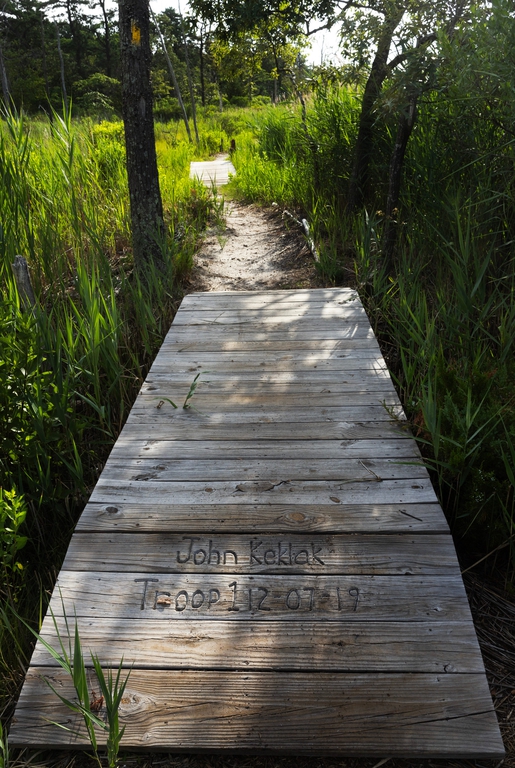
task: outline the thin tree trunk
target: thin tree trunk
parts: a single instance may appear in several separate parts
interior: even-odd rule
[[[153,10],[150,7],[150,14],[151,12],[153,22],[157,30],[168,66],[169,72],[175,91],[182,113],[189,141],[192,142],[191,132],[185,107],[178,82],[175,73],[166,45],[165,41]]]
[[[149,0],[119,0],[119,25],[121,49],[122,83],[122,107],[125,131],[126,157],[130,202],[134,263],[140,275],[145,276],[150,265],[164,269],[165,230],[158,174],[154,129],[152,94],[150,76],[151,53],[149,35]]]
[[[105,0],[99,0],[99,4],[103,15],[104,31],[104,43],[106,59],[106,76],[111,77],[112,71],[111,40],[109,18]]]
[[[45,83],[45,91],[46,97],[48,102],[50,102],[50,93],[48,75],[47,61],[46,54],[46,45],[44,31],[44,15],[42,11],[40,13],[41,41],[42,41],[42,60]]]
[[[389,185],[385,216],[385,227],[383,235],[383,252],[386,268],[391,269],[397,239],[398,227],[396,220],[400,194],[404,161],[407,145],[415,124],[416,116],[417,96],[413,95],[409,100],[408,109],[400,115],[395,143],[391,158],[389,170]]]
[[[65,4],[71,36],[73,41],[73,45],[77,69],[79,75],[82,79],[84,76],[82,65],[82,44],[80,30],[80,26],[74,18],[72,11],[71,0],[66,0]]]
[[[61,46],[59,30],[56,24],[55,28],[56,32],[58,52],[60,64],[61,84],[63,100],[64,107],[66,112],[68,109],[68,101],[66,87],[65,78],[64,61]]]
[[[2,47],[0,43],[0,69],[2,85],[2,91],[4,103],[6,110],[10,110],[11,104],[10,91],[9,86],[5,64],[3,55]]]
[[[205,107],[205,84],[204,61],[204,41],[203,32],[201,28],[200,35],[200,74],[201,96],[201,102],[203,107]]]
[[[179,8],[179,15],[182,35],[183,37],[186,63],[187,75],[191,107],[197,146],[199,143],[199,137],[196,116],[196,107],[189,57],[189,50],[183,22],[183,18],[180,11],[180,5]]]
[[[348,190],[346,208],[347,213],[351,214],[361,207],[366,196],[369,180],[369,169],[373,146],[374,106],[379,95],[387,73],[387,61],[394,33],[402,18],[403,10],[397,9],[394,15],[385,21],[371,69],[364,91],[357,138],[354,154],[354,162]]]

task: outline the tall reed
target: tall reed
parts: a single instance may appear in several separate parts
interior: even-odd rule
[[[237,188],[247,198],[300,207],[310,219],[320,255],[319,269],[331,283],[356,281],[386,355],[407,412],[422,447],[464,558],[472,561],[496,550],[494,559],[511,552],[512,576],[515,572],[513,472],[510,464],[515,437],[515,407],[510,383],[514,375],[513,346],[515,335],[515,283],[511,245],[515,240],[515,199],[505,184],[508,168],[512,168],[511,143],[505,142],[497,129],[483,120],[477,131],[470,126],[477,117],[471,112],[463,124],[463,105],[429,96],[420,106],[419,119],[407,151],[401,209],[397,213],[398,249],[393,269],[388,272],[382,254],[383,213],[392,129],[387,119],[380,128],[371,162],[371,193],[368,210],[350,220],[345,214],[345,194],[351,170],[360,95],[348,87],[323,87],[311,101],[304,130],[299,114],[287,107],[264,112],[246,138],[238,160]],[[348,273],[353,263],[355,275]]]
[[[0,489],[14,493],[26,513],[12,546],[26,544],[16,559],[21,568],[5,571],[0,590],[2,600],[16,603],[20,613],[39,622],[44,591],[51,588],[76,519],[122,426],[148,368],[172,320],[181,293],[177,277],[190,266],[197,242],[209,218],[220,213],[220,202],[198,182],[189,179],[189,163],[194,151],[184,140],[168,141],[175,126],[158,127],[157,148],[164,208],[169,236],[163,247],[167,254],[167,273],[150,271],[143,283],[132,266],[122,123],[74,122],[69,114],[53,116],[52,122],[29,121],[22,115],[9,113],[0,124]],[[19,659],[26,663],[27,635],[22,625],[0,623],[0,673],[4,681],[2,696],[9,696],[19,681]],[[17,253],[27,257],[37,302],[32,311],[24,308],[17,293],[11,266]],[[203,151],[213,142],[209,132]]]

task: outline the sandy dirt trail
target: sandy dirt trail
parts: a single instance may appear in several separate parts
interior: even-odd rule
[[[225,229],[214,226],[208,229],[202,248],[195,257],[195,264],[186,286],[188,292],[201,291],[313,288],[325,285],[316,269],[315,263],[302,235],[293,222],[283,221],[279,208],[266,209],[253,205],[245,205],[236,201],[227,201],[225,205]]]

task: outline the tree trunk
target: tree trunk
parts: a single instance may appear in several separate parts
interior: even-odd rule
[[[109,18],[105,0],[99,0],[99,5],[102,11],[104,30],[104,44],[106,59],[106,76],[111,77],[112,73],[111,36]]]
[[[46,44],[44,30],[44,16],[43,11],[40,11],[40,28],[41,32],[42,52],[42,60],[45,83],[45,92],[46,98],[48,103],[50,103],[50,93],[48,75],[47,61],[46,54]]]
[[[406,149],[416,120],[417,95],[414,95],[410,98],[407,111],[400,114],[396,139],[391,158],[389,172],[389,185],[387,202],[385,214],[385,227],[383,235],[383,253],[387,270],[391,269],[396,244],[398,227],[396,222],[403,168]]]
[[[346,207],[347,213],[351,214],[361,207],[366,196],[369,180],[369,172],[370,160],[373,149],[373,127],[375,119],[374,106],[379,95],[387,73],[387,63],[393,35],[403,16],[403,9],[395,9],[395,14],[385,21],[371,69],[364,91],[357,138],[354,154],[353,168],[349,184]]]
[[[76,64],[79,77],[83,79],[84,75],[82,64],[82,45],[80,24],[76,18],[74,18],[74,11],[71,0],[66,0],[65,5],[68,18],[70,33],[72,38]]]
[[[59,30],[56,24],[55,28],[56,32],[58,52],[60,64],[61,86],[62,90],[63,104],[66,113],[68,110],[68,100],[67,95],[65,78],[64,61],[61,46]]]
[[[182,16],[180,12],[180,5],[179,8],[179,13],[181,29],[184,44],[185,58],[190,99],[196,142],[197,146],[199,143],[199,138],[196,115],[196,104],[194,94],[193,84],[189,56],[189,49]]]
[[[204,61],[204,38],[203,31],[201,28],[200,35],[200,44],[199,57],[200,74],[201,96],[201,102],[203,107],[205,107],[205,100],[206,102],[205,93],[205,84]]]
[[[150,71],[151,54],[149,38],[149,5],[147,0],[119,0],[119,24],[121,51],[122,81],[122,107],[125,131],[126,157],[130,202],[134,263],[140,274],[144,275],[151,264],[160,269],[164,269],[165,232],[156,156]]]

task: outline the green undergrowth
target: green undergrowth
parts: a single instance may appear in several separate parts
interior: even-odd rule
[[[372,188],[366,208],[351,218],[344,213],[359,111],[359,94],[348,86],[322,87],[309,103],[305,123],[299,107],[270,108],[255,119],[236,154],[236,191],[242,198],[295,208],[308,218],[320,256],[318,268],[332,284],[356,284],[381,343],[403,403],[422,450],[466,566],[484,558],[485,566],[508,565],[508,579],[513,580],[515,569],[515,396],[513,391],[515,320],[514,236],[515,199],[506,184],[512,164],[512,142],[506,143],[504,132],[477,116],[477,103],[464,118],[462,103],[428,97],[420,106],[419,119],[407,150],[401,210],[397,212],[398,246],[394,263],[386,270],[382,248],[387,171],[394,132],[387,116],[378,130],[371,172]]]
[[[133,268],[123,130],[122,123],[77,121],[54,114],[52,121],[28,120],[21,115],[7,115],[0,124],[0,547],[1,599],[38,629],[73,527],[132,405],[139,388],[173,318],[181,296],[180,280],[191,268],[193,256],[207,223],[223,220],[223,198],[189,177],[189,163],[218,151],[222,141],[227,145],[239,124],[237,115],[200,121],[201,137],[199,148],[186,140],[180,124],[156,124],[156,145],[168,240],[162,244],[166,271],[148,271],[143,282]],[[5,614],[0,624],[0,712],[8,716],[30,654],[30,635],[24,625]],[[25,307],[16,289],[12,267],[16,254],[27,258],[36,301],[35,307]]]

